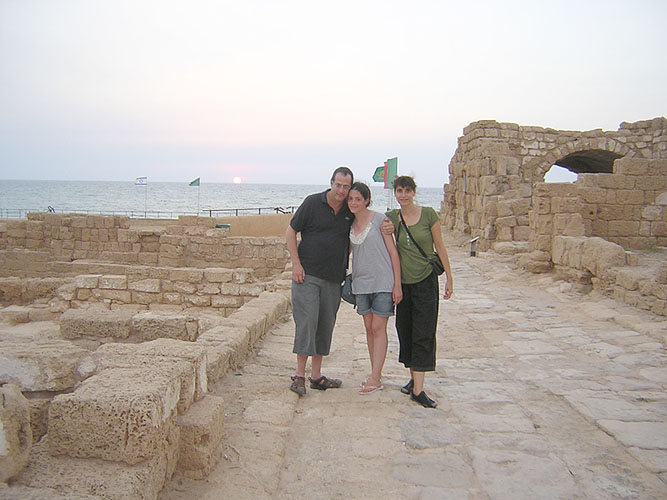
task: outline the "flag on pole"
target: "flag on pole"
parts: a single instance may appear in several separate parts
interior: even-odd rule
[[[377,167],[371,179],[375,182],[383,182],[384,180],[384,166],[381,166]]]
[[[145,176],[141,177],[137,177],[135,181],[135,185],[140,186],[146,186],[147,184],[147,177]]]
[[[393,180],[397,177],[398,163],[398,157],[388,159],[385,163],[385,174],[384,185],[385,189],[391,189],[393,186]]]
[[[193,180],[189,183],[189,186],[200,186],[200,177],[197,178]]]

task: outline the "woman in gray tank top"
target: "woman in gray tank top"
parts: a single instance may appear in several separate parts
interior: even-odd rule
[[[394,306],[402,300],[402,294],[399,258],[393,236],[383,234],[379,227],[386,216],[368,209],[371,201],[371,192],[366,184],[358,182],[353,184],[348,196],[348,207],[355,216],[350,232],[350,238],[352,257],[352,291],[355,295],[358,314],[363,316],[367,339],[371,368],[371,374],[361,383],[360,394],[365,395],[383,389],[381,376],[387,350],[387,319],[394,314]]]

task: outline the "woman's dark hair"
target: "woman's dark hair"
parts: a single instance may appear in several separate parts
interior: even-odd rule
[[[355,182],[351,187],[350,191],[354,190],[358,191],[367,203],[366,206],[369,206],[371,202],[371,191],[369,187],[365,183],[361,182]]]
[[[406,188],[416,192],[416,186],[415,182],[413,178],[409,176],[400,176],[395,178],[392,184],[394,191],[398,187]]]
[[[334,182],[337,174],[341,174],[344,176],[350,176],[351,180],[351,183],[354,183],[354,176],[352,172],[348,167],[344,166],[339,166],[341,167],[336,168],[333,173],[331,177],[331,182]]]

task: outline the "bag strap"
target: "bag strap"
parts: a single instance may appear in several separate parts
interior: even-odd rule
[[[411,239],[417,248],[424,258],[428,261],[429,259],[425,252],[424,251],[412,236],[408,228],[407,224],[406,224],[402,215],[402,211],[399,211],[399,215],[401,220],[401,222],[405,229],[409,238]],[[399,229],[400,231],[400,227],[399,225]]]

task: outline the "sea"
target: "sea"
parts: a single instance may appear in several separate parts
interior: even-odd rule
[[[289,213],[295,211],[307,195],[325,190],[329,185],[201,183],[199,187],[180,182],[148,182],[144,185],[137,185],[135,181],[128,182],[112,181],[68,181],[0,180],[0,218],[24,218],[29,212],[41,212],[122,215],[137,218],[157,218],[174,219],[181,215],[217,216],[266,214],[271,213]],[[379,211],[397,207],[392,191],[379,184],[371,186],[372,209]],[[439,211],[444,196],[442,188],[418,188],[416,201],[423,206],[429,206]]]

